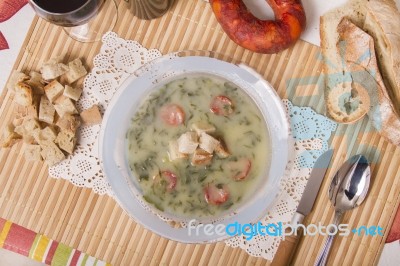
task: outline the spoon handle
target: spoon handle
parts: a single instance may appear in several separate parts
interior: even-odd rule
[[[316,262],[315,262],[314,266],[322,266],[326,265],[326,261],[330,251],[335,235],[331,234],[329,234],[327,239],[324,244],[322,250],[317,258]],[[340,222],[343,215],[343,212],[337,211],[335,211],[335,214],[333,224],[336,224],[334,225],[338,226]]]

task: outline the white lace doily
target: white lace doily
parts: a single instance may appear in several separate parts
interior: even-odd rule
[[[311,108],[293,106],[289,100],[283,100],[291,123],[292,134],[295,140],[296,155],[290,163],[291,167],[283,178],[281,184],[281,192],[270,211],[262,220],[263,224],[280,222],[285,223],[289,222],[297,206],[304,189],[312,168],[318,156],[328,149],[328,140],[331,134],[336,128],[336,124],[325,117],[314,112]],[[99,105],[103,112],[120,84],[131,74],[141,66],[155,58],[160,57],[161,53],[156,49],[148,50],[137,42],[119,38],[116,33],[110,32],[103,36],[103,44],[100,52],[94,59],[94,66],[91,72],[85,79],[83,93],[77,104],[77,109],[81,111],[95,104]],[[106,180],[102,171],[98,154],[98,138],[100,130],[100,125],[94,126],[83,126],[79,128],[78,143],[75,152],[59,164],[49,168],[49,173],[51,177],[67,179],[77,186],[91,188],[97,193],[113,196],[111,187]],[[229,246],[242,248],[251,255],[272,260],[281,239],[277,237],[255,236],[249,241],[241,237],[235,237],[225,241]]]

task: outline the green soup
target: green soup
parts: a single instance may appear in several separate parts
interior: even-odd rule
[[[181,217],[195,218],[216,216],[227,210],[233,210],[255,192],[257,185],[268,167],[269,161],[270,145],[268,131],[261,113],[251,98],[233,84],[221,78],[207,75],[194,75],[172,81],[151,93],[144,99],[131,121],[131,125],[127,133],[127,156],[133,176],[137,177],[145,200],[162,211]],[[196,125],[206,125],[206,132],[196,129]],[[216,147],[223,147],[225,153],[221,155]],[[188,142],[185,137],[190,135],[192,139]],[[187,154],[188,149],[196,150]],[[212,139],[211,144],[205,140]],[[201,147],[207,147],[207,152]]]

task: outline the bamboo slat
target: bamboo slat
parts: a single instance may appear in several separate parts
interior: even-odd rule
[[[186,245],[164,239],[146,230],[130,219],[111,197],[97,195],[88,189],[76,187],[64,180],[53,179],[48,176],[47,167],[41,163],[25,162],[22,152],[22,145],[18,144],[10,149],[0,149],[0,216],[90,254],[115,265],[157,265],[161,264],[182,265],[245,265],[268,265],[269,261],[249,256],[244,250],[231,248],[222,243],[206,245]],[[300,40],[293,48],[274,55],[261,55],[243,49],[231,41],[224,33],[215,19],[208,4],[201,0],[179,0],[169,12],[160,18],[150,21],[139,20],[133,17],[121,0],[119,5],[118,22],[114,31],[124,38],[138,41],[148,49],[157,48],[163,53],[188,49],[211,50],[228,55],[253,67],[273,85],[281,97],[291,99],[294,104],[313,107],[317,112],[323,112],[321,64],[319,57],[319,48]],[[373,161],[371,190],[364,205],[345,215],[344,222],[357,226],[364,225],[378,225],[388,230],[400,200],[400,150],[384,141],[372,128],[368,120],[364,120],[354,125],[340,125],[332,138],[331,145],[335,150],[334,160],[328,176],[332,176],[341,163],[350,155],[358,153],[368,154],[369,159]],[[50,24],[39,18],[35,18],[13,68],[25,71],[37,70],[44,61],[57,55],[64,55],[66,60],[77,57],[82,57],[90,68],[93,57],[99,52],[101,43],[83,44],[68,38],[59,27]],[[376,265],[384,243],[384,237],[358,236],[336,238],[328,264],[333,265]],[[309,223],[329,223],[334,216],[326,192],[330,181],[325,179],[313,211],[305,221]],[[308,265],[313,263],[324,240],[322,236],[302,238],[294,263],[298,265]],[[0,99],[0,129],[13,119],[13,96],[5,90]]]

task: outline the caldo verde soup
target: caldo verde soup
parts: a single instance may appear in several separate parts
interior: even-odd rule
[[[129,164],[134,176],[138,178],[145,200],[160,210],[182,217],[209,217],[234,208],[254,193],[257,184],[268,164],[269,144],[268,132],[261,114],[254,102],[242,91],[226,80],[212,76],[189,76],[171,82],[153,92],[145,99],[132,119],[132,123],[127,133],[128,155]]]

